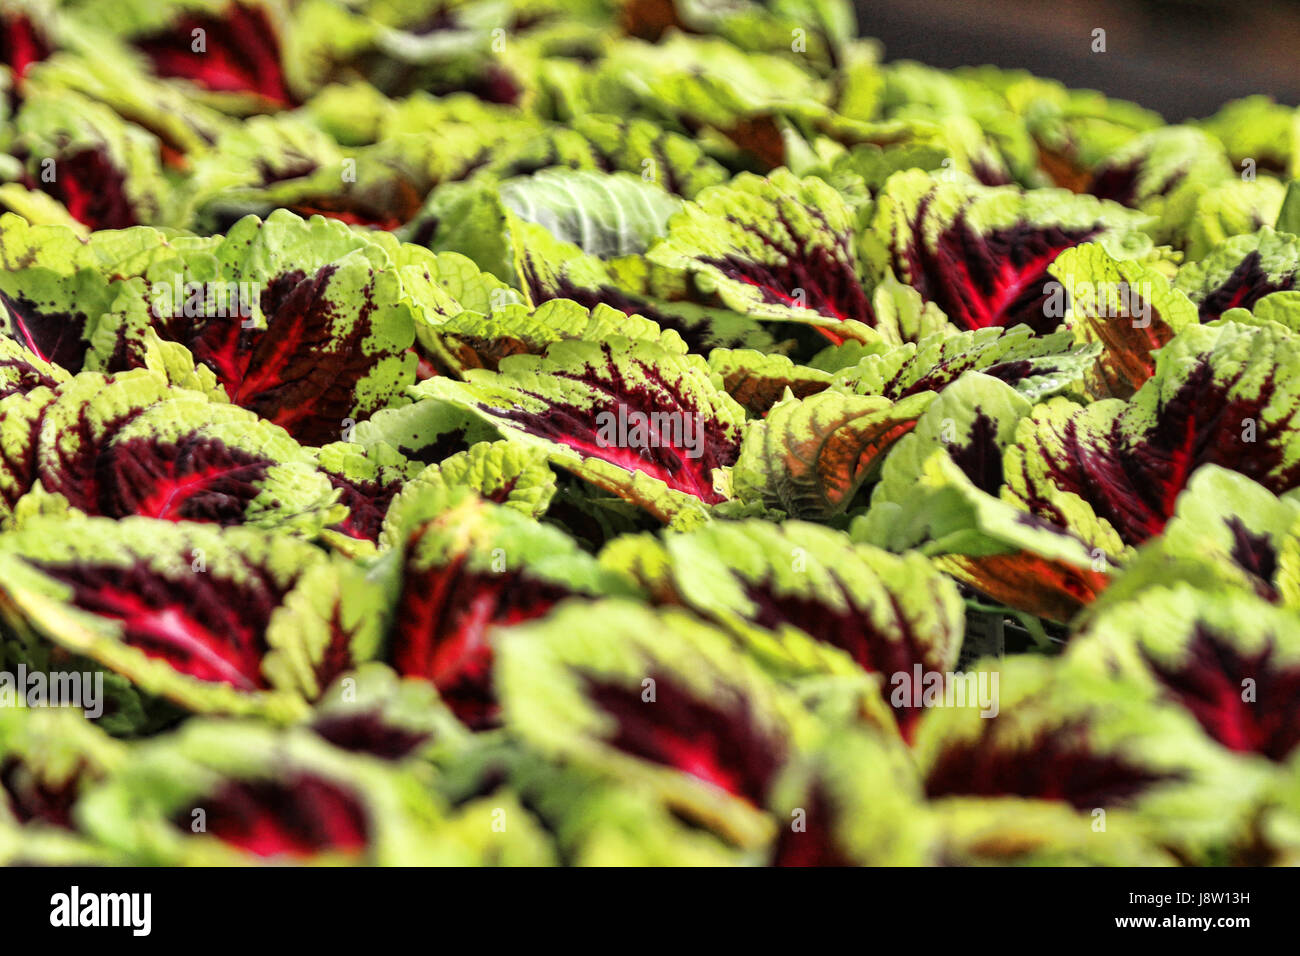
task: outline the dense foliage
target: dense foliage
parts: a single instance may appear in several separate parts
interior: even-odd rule
[[[1178,126],[1138,107],[1015,72],[885,63],[839,0],[405,0],[0,0],[0,861],[191,864],[273,861],[489,864],[1226,864],[1300,860],[1300,454],[1300,195],[1286,189],[1300,162],[1295,111],[1255,97]]]

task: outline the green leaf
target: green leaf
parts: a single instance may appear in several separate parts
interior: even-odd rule
[[[667,221],[680,208],[680,202],[655,186],[627,173],[606,174],[553,168],[530,176],[501,183],[500,194],[502,205],[524,220],[541,225],[562,241],[575,243],[587,253],[603,258],[643,253],[654,238],[664,234]]]
[[[933,392],[921,392],[894,403],[881,396],[856,396],[828,390],[801,400],[789,396],[773,407],[764,420],[751,422],[732,473],[732,488],[741,501],[760,502],[794,516],[825,519],[846,511],[860,487],[873,475],[894,443],[910,430],[935,397]]]
[[[542,356],[518,355],[504,359],[495,373],[484,370],[469,371],[463,384],[438,377],[415,388],[416,395],[449,401],[490,421],[510,440],[545,449],[552,462],[666,520],[685,515],[702,515],[704,506],[724,499],[717,489],[715,473],[736,460],[744,411],[713,385],[703,359],[653,343],[612,336],[601,343],[571,340],[553,343]]]

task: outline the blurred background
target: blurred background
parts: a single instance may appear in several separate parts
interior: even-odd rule
[[[1213,113],[1225,100],[1261,92],[1289,105],[1300,105],[1300,72],[1295,65],[1300,51],[1300,4],[1291,0],[857,0],[861,32],[884,42],[886,59],[916,59],[938,67],[990,64],[1006,68],[1017,68],[1141,103],[1174,121]],[[1106,53],[1092,53],[1093,29],[1105,29]]]

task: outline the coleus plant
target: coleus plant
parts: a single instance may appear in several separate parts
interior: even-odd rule
[[[884,63],[841,0],[450,3],[445,0],[135,0],[111,4],[0,0],[0,862],[52,864],[1073,865],[1261,864],[1300,860],[1300,394],[1300,209],[1295,110],[1256,96],[1177,126],[1140,107],[1017,72]]]

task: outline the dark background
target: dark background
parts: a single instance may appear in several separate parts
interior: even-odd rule
[[[1013,0],[857,0],[861,33],[884,42],[886,60],[913,59],[938,67],[990,64],[1056,78],[1070,86],[1097,89],[1159,111],[1171,122],[1210,114],[1228,99],[1261,92],[1290,105],[1300,104],[1300,3],[1287,0]],[[1092,53],[1092,30],[1106,29],[1106,53]]]

